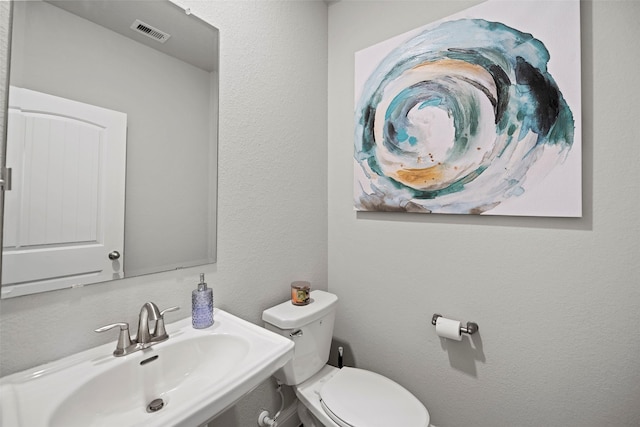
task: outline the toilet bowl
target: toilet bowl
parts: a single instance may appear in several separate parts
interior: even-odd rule
[[[422,403],[406,389],[392,380],[374,372],[350,367],[338,368],[327,365],[337,305],[337,296],[317,289],[311,293],[311,303],[305,306],[295,306],[288,301],[263,311],[263,319],[266,328],[295,340],[294,357],[273,375],[281,382],[294,388],[298,401],[298,414],[305,427],[387,427],[391,426],[414,427],[428,427],[430,419],[428,411]]]

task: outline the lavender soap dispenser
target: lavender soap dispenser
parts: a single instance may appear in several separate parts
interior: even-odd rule
[[[208,288],[206,283],[204,281],[204,273],[200,273],[200,282],[197,287],[192,293],[192,324],[194,328],[199,329],[207,328],[214,323],[213,312],[213,296],[212,289]]]

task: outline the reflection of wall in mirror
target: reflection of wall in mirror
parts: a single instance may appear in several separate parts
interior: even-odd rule
[[[128,129],[125,258],[126,276],[168,269],[187,264],[192,265],[210,262],[211,213],[208,199],[201,195],[209,193],[209,167],[211,142],[218,131],[211,128],[211,110],[210,93],[215,93],[215,82],[210,73],[160,53],[104,28],[43,2],[15,2],[11,84],[125,112],[129,118]]]

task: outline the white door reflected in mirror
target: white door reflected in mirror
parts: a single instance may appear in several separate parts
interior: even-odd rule
[[[20,294],[41,290],[59,289],[75,284],[83,285],[123,277],[123,260],[109,255],[115,252],[122,253],[124,245],[124,224],[127,114],[23,88],[10,87],[7,150],[7,166],[13,169],[13,189],[6,194],[4,230],[2,284],[13,285],[12,292]]]

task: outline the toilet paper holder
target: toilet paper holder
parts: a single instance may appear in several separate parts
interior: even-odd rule
[[[479,327],[477,323],[473,322],[467,322],[466,327],[461,326],[460,328],[460,332],[463,333],[471,335],[478,331]],[[431,323],[435,326],[439,317],[444,317],[441,315],[437,313],[433,315]]]

